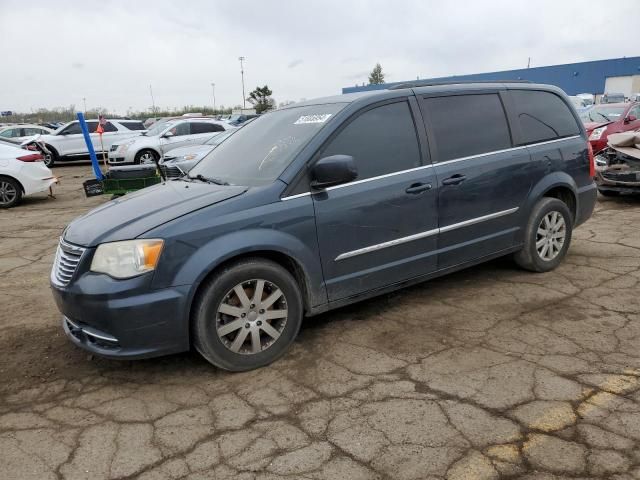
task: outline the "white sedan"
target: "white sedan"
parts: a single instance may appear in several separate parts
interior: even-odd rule
[[[50,134],[54,132],[52,129],[34,124],[21,124],[19,125],[14,125],[0,128],[0,137],[16,141],[23,140],[38,135]]]
[[[53,184],[57,183],[57,179],[49,168],[44,165],[42,156],[39,152],[25,149],[0,142],[0,208],[9,208],[18,204],[24,196],[47,191]]]

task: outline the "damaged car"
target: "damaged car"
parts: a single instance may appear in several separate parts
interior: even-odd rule
[[[640,193],[640,131],[612,134],[608,138],[608,147],[595,157],[596,167],[596,182],[598,190],[604,196],[615,196],[625,193]]]

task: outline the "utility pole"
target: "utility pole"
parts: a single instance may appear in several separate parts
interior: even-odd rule
[[[241,67],[242,86],[243,102],[243,110],[245,109],[246,105],[244,78],[243,61],[244,63],[245,57],[240,55],[239,59]]]
[[[528,68],[530,68],[530,65],[531,57],[528,57],[527,69]]]
[[[87,110],[86,101],[86,97],[83,97],[84,110],[84,114],[86,117]]]
[[[216,111],[216,107],[215,90],[215,83],[211,83],[212,88],[213,100],[213,113],[214,115]]]
[[[152,89],[152,85],[150,84],[149,86],[152,103],[152,111],[155,116],[155,114],[156,110],[154,98]]]

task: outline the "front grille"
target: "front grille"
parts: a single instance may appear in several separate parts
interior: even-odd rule
[[[606,171],[602,173],[604,178],[614,181],[625,182],[636,182],[640,181],[640,173],[633,172],[627,173],[629,172],[619,173],[612,171]]]
[[[160,167],[165,176],[169,178],[174,178],[183,176],[183,172],[177,167],[173,166],[168,167],[164,165],[160,165]]]
[[[54,283],[60,286],[67,286],[75,273],[82,256],[86,249],[85,248],[70,244],[61,239],[60,240],[53,265],[51,278]]]

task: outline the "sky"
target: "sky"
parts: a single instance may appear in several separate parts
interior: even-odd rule
[[[150,0],[0,0],[0,109],[24,112],[39,108],[82,106],[85,97],[88,108],[101,107],[118,114],[151,108],[150,84],[158,108],[214,104],[211,83],[215,83],[216,106],[233,106],[243,103],[239,56],[244,56],[246,94],[257,86],[269,85],[277,103],[340,94],[342,87],[368,82],[368,74],[379,61],[388,82],[520,68],[524,68],[531,56],[531,66],[538,66],[640,55],[640,29],[637,24],[639,0],[611,0],[605,3],[592,0],[531,0],[447,2],[440,0],[260,0]]]

